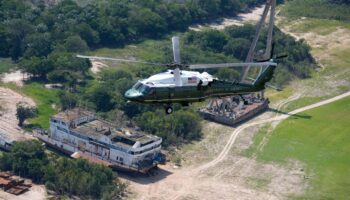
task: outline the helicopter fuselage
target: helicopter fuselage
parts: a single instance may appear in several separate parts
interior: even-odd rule
[[[205,99],[213,97],[222,97],[236,95],[241,95],[243,94],[261,91],[263,88],[254,87],[250,84],[238,83],[218,80],[214,80],[206,86],[197,85],[199,86],[185,86],[163,87],[152,87],[139,91],[135,89],[131,89],[126,92],[125,97],[129,100],[141,103],[160,103],[164,104],[181,103],[187,103],[204,101]]]
[[[125,93],[125,96],[128,100],[141,103],[156,103],[167,104],[178,103],[187,104],[187,103],[203,101],[208,98],[215,97],[222,97],[236,95],[240,95],[248,93],[257,92],[263,90],[265,87],[265,83],[271,79],[275,66],[269,66],[258,78],[260,84],[254,84],[226,81],[216,79],[206,72],[202,73],[190,71],[182,71],[181,78],[182,85],[173,84],[174,80],[173,79],[172,71],[162,73],[152,76],[146,80],[140,81]]]

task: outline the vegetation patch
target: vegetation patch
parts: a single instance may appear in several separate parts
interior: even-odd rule
[[[350,118],[348,111],[350,108],[350,97],[343,99],[327,105],[298,114],[301,116],[310,116],[307,118],[293,116],[278,125],[272,134],[268,142],[262,152],[258,152],[258,158],[265,161],[286,162],[290,159],[296,159],[301,161],[307,165],[307,173],[311,181],[311,186],[303,198],[310,199],[346,199],[350,194],[348,188],[350,177],[349,178],[350,171],[349,167],[350,159],[349,155],[350,151],[350,139],[349,134],[350,128],[348,125]]]
[[[350,12],[349,1],[345,0],[344,1],[340,0],[306,0],[308,1],[302,0],[294,0],[292,1],[288,1],[282,8],[283,13],[288,16],[297,18],[302,17],[307,17],[323,19],[331,19],[343,21],[350,21]]]
[[[326,99],[330,97],[326,96],[323,96],[321,97],[302,97],[289,103],[288,105],[284,107],[283,111],[287,112],[292,111],[299,108],[318,102]]]
[[[15,65],[11,60],[12,59],[6,58],[0,58],[0,74],[2,74],[8,72],[16,67],[16,63]]]
[[[345,28],[350,29],[350,24],[348,23],[336,20],[322,19],[316,19],[308,18],[310,19],[306,19],[302,20],[302,23],[298,23],[293,29],[297,29],[296,30],[301,32],[306,33],[311,31],[321,35],[327,35],[335,31],[339,28]]]
[[[5,86],[10,88],[23,94],[33,99],[36,104],[37,112],[37,116],[31,119],[29,119],[30,125],[32,127],[39,127],[47,129],[49,128],[49,119],[52,115],[56,113],[58,109],[59,108],[55,107],[59,105],[59,101],[58,90],[45,88],[43,84],[42,84],[34,82],[26,84],[22,87],[18,87],[17,85],[13,84],[6,84]]]
[[[45,149],[39,141],[34,140],[32,141],[18,142],[13,145],[10,152],[4,153],[0,156],[0,169],[11,171],[18,175],[32,179],[35,183],[44,183],[48,189],[56,192],[56,194],[61,195],[78,196],[84,199],[121,199],[125,191],[126,185],[120,182],[117,178],[116,174],[109,168],[105,166],[88,164],[88,161],[82,159],[72,160],[65,158],[60,158],[53,155],[49,156],[45,153]]]

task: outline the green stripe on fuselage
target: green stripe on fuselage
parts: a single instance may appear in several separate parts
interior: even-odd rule
[[[139,102],[146,103],[176,103],[195,102],[202,101],[210,97],[222,97],[255,92],[262,90],[264,88],[253,86],[252,84],[238,83],[218,80],[214,80],[210,85],[206,86],[192,86],[170,87],[161,87],[155,88],[155,93],[143,96],[145,97]]]

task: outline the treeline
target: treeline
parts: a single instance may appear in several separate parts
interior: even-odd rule
[[[184,41],[186,46],[193,45],[204,51],[211,51],[215,53],[223,53],[228,57],[242,61],[245,60],[255,33],[255,27],[252,25],[246,25],[244,26],[234,26],[228,27],[223,31],[209,30],[198,32],[192,31],[185,33]],[[302,40],[296,42],[294,38],[283,33],[275,26],[274,36],[275,52],[275,56],[283,54],[287,54],[288,58],[278,61],[279,65],[274,76],[273,82],[280,87],[284,86],[291,80],[296,77],[299,78],[305,78],[309,77],[312,70],[315,66],[315,62],[310,52],[310,47]],[[212,70],[212,72],[221,78],[231,80],[237,79],[239,76],[239,72],[234,69],[226,69]],[[256,50],[265,50],[267,30],[263,30],[261,37],[257,44]],[[194,62],[193,58],[186,61],[192,63]],[[191,58],[191,56],[184,56],[187,58]]]
[[[189,0],[184,3],[177,3],[173,1],[153,0],[138,0],[134,1],[122,0],[93,1],[82,7],[72,0],[61,0],[57,5],[47,6],[45,1],[0,0],[0,57],[10,57],[15,61],[19,61],[19,68],[35,77],[52,82],[63,82],[73,86],[76,81],[81,81],[86,77],[86,73],[91,64],[83,60],[75,58],[75,54],[84,52],[90,49],[105,46],[121,46],[127,43],[138,41],[144,38],[157,38],[171,31],[185,31],[191,23],[225,15],[235,15],[238,11],[263,2],[263,0],[251,0],[247,1],[239,0]]]
[[[0,156],[0,169],[2,170],[11,171],[17,175],[31,179],[36,183],[44,183],[49,190],[53,190],[60,195],[78,196],[90,199],[121,199],[126,188],[126,185],[120,182],[110,168],[100,165],[94,165],[90,164],[85,160],[80,159],[76,160],[72,160],[65,158],[59,158],[54,155],[49,155],[45,153],[45,149],[39,141],[31,141],[19,142],[15,143],[10,152],[4,152],[2,156]]]
[[[323,19],[330,19],[339,20],[343,21],[348,22],[350,21],[350,1],[346,0],[310,0],[306,1],[302,0],[292,0],[294,1],[289,1],[283,9],[283,10],[288,16],[295,17],[307,17]]]

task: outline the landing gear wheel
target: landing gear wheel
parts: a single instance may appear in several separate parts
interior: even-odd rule
[[[174,109],[170,106],[167,106],[165,109],[166,114],[172,114],[173,110]]]

